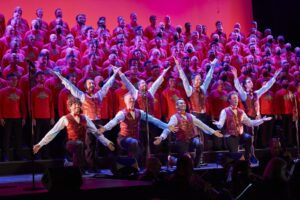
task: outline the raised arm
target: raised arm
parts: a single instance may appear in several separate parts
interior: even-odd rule
[[[259,98],[266,92],[271,88],[276,81],[277,76],[279,75],[282,70],[281,68],[277,70],[272,78],[263,86],[258,90],[255,91],[255,94],[256,92],[258,98]]]
[[[138,91],[134,86],[128,79],[125,75],[125,74],[120,71],[118,72],[121,79],[130,93],[132,94],[135,100],[137,99],[138,95]]]
[[[211,62],[210,66],[211,66],[209,71],[208,72],[204,81],[202,85],[200,86],[202,90],[204,93],[205,95],[206,93],[208,88],[211,81],[213,77],[213,75],[214,69],[216,65],[218,60],[216,58]]]
[[[79,98],[81,102],[84,102],[85,98],[85,96],[84,92],[81,91],[74,85],[65,78],[58,72],[54,71],[51,71],[61,79],[62,83],[66,88],[67,89],[69,90],[74,97]]]
[[[102,101],[102,100],[106,95],[110,88],[112,86],[115,79],[115,77],[119,71],[121,69],[119,68],[114,67],[113,69],[114,73],[103,86],[96,94],[101,101]]]
[[[169,66],[168,68],[164,69],[162,73],[152,85],[149,90],[148,90],[151,95],[154,96],[156,92],[162,83],[164,79],[164,76],[170,68]]]
[[[189,83],[189,81],[186,76],[183,70],[179,64],[179,63],[175,58],[175,62],[179,73],[179,75],[183,83],[184,88],[187,95],[189,98],[192,94],[193,89],[192,87]]]
[[[239,94],[242,101],[246,101],[247,97],[247,94],[240,83],[237,76],[237,71],[234,67],[234,69],[232,69],[232,72],[234,76],[234,85]]]

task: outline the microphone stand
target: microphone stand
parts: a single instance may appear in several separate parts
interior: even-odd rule
[[[151,153],[150,150],[150,143],[149,128],[148,116],[149,112],[148,100],[147,96],[147,92],[145,94],[144,92],[145,102],[146,120],[146,136],[147,141],[146,146],[147,144],[146,149],[146,158],[149,158]]]
[[[297,162],[300,158],[300,150],[299,146],[300,148],[299,139],[299,132],[298,119],[299,121],[298,114],[298,109],[297,100],[297,96],[294,94],[293,94],[295,106],[295,112],[296,116],[295,120],[296,118],[295,122],[296,132],[297,152]]]
[[[32,191],[41,190],[45,188],[37,187],[36,188],[35,179],[35,162],[33,150],[34,140],[34,128],[32,122],[32,95],[31,90],[33,86],[32,83],[32,78],[33,78],[31,74],[32,69],[34,69],[36,68],[33,62],[28,59],[26,59],[26,60],[28,64],[28,73],[29,91],[29,95],[28,99],[29,103],[28,102],[29,108],[29,124],[31,135],[31,157],[32,175],[32,183],[31,187],[25,188],[24,190],[28,191]]]

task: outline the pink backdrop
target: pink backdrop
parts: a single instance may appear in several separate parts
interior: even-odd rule
[[[75,16],[79,13],[85,13],[87,16],[87,24],[96,27],[96,22],[99,16],[106,16],[108,28],[111,30],[116,26],[116,17],[119,15],[123,15],[128,23],[129,19],[129,14],[134,10],[138,15],[138,22],[145,27],[145,26],[149,24],[148,19],[151,14],[157,15],[158,22],[162,21],[165,15],[170,15],[172,20],[172,25],[184,25],[184,23],[188,21],[192,23],[192,27],[194,30],[195,24],[199,23],[207,25],[209,33],[215,30],[214,24],[216,20],[220,20],[223,22],[224,30],[228,33],[232,31],[233,24],[236,22],[241,22],[243,32],[248,31],[249,26],[252,19],[252,5],[251,0],[86,0],[82,1],[76,0],[0,0],[0,12],[4,14],[7,21],[12,15],[13,9],[19,4],[23,9],[23,16],[30,22],[35,16],[35,12],[36,8],[41,7],[44,9],[44,19],[49,22],[50,20],[54,19],[54,10],[58,7],[62,8],[63,12],[63,18],[68,22],[71,28],[75,23]]]

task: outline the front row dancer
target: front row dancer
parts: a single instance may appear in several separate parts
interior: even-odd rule
[[[66,128],[67,134],[66,150],[72,156],[73,162],[73,166],[78,166],[83,173],[86,170],[88,170],[84,152],[86,145],[87,133],[92,133],[103,145],[107,147],[113,152],[115,148],[114,145],[111,141],[104,137],[104,135],[99,132],[92,121],[85,115],[81,114],[82,110],[81,107],[82,103],[79,99],[72,97],[68,99],[68,104],[70,112],[69,114],[62,117],[59,120],[54,126],[44,137],[38,144],[34,145],[33,150],[34,154],[38,153],[41,148],[51,142],[62,129]]]
[[[181,156],[190,151],[196,149],[196,154],[194,160],[194,167],[201,167],[200,157],[203,150],[203,144],[199,138],[199,134],[195,134],[194,130],[195,126],[199,128],[207,134],[214,135],[217,137],[224,137],[219,131],[213,130],[192,114],[186,112],[186,102],[182,99],[178,99],[176,102],[176,108],[178,112],[176,114],[172,115],[168,124],[169,127],[174,127],[174,131],[176,132],[175,149],[180,156]],[[170,132],[171,131],[166,128],[160,136],[155,138],[154,145],[160,145],[161,141],[166,139]],[[176,159],[172,158],[171,159],[176,162]]]
[[[227,99],[230,105],[222,110],[220,114],[219,121],[215,121],[213,122],[218,128],[223,130],[225,144],[229,150],[229,152],[235,153],[238,152],[238,144],[244,144],[245,151],[244,156],[246,160],[250,160],[249,159],[251,147],[251,135],[245,133],[243,125],[250,126],[248,127],[258,126],[265,122],[263,121],[268,121],[272,119],[271,117],[264,117],[260,119],[251,120],[242,109],[238,108],[238,92],[233,91],[228,94]]]
[[[128,92],[124,97],[124,101],[126,106],[123,110],[119,111],[113,119],[108,122],[105,126],[100,127],[100,133],[104,133],[105,131],[110,130],[118,124],[120,124],[120,131],[118,136],[117,141],[119,148],[126,151],[129,157],[137,159],[140,165],[144,165],[143,160],[145,159],[142,154],[143,150],[142,144],[144,143],[140,140],[143,138],[140,134],[141,126],[141,120],[146,120],[146,113],[142,110],[135,108],[135,99],[133,95]],[[148,121],[154,125],[162,129],[165,129],[169,131],[176,131],[174,127],[170,126],[149,114],[148,117]]]

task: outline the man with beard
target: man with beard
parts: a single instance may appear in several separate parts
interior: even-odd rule
[[[99,127],[102,123],[101,118],[101,104],[104,97],[113,83],[116,75],[121,68],[113,68],[114,73],[98,92],[94,93],[95,85],[94,80],[90,78],[87,78],[84,83],[85,88],[86,92],[81,91],[75,86],[60,74],[54,71],[54,72],[62,81],[65,86],[71,93],[74,97],[79,98],[82,104],[82,108],[83,114],[92,120],[95,125]],[[95,151],[96,146],[96,142],[92,134],[88,133],[86,137],[87,137],[87,147],[85,151],[87,161],[91,171],[96,171],[96,166],[95,162],[96,158]]]

